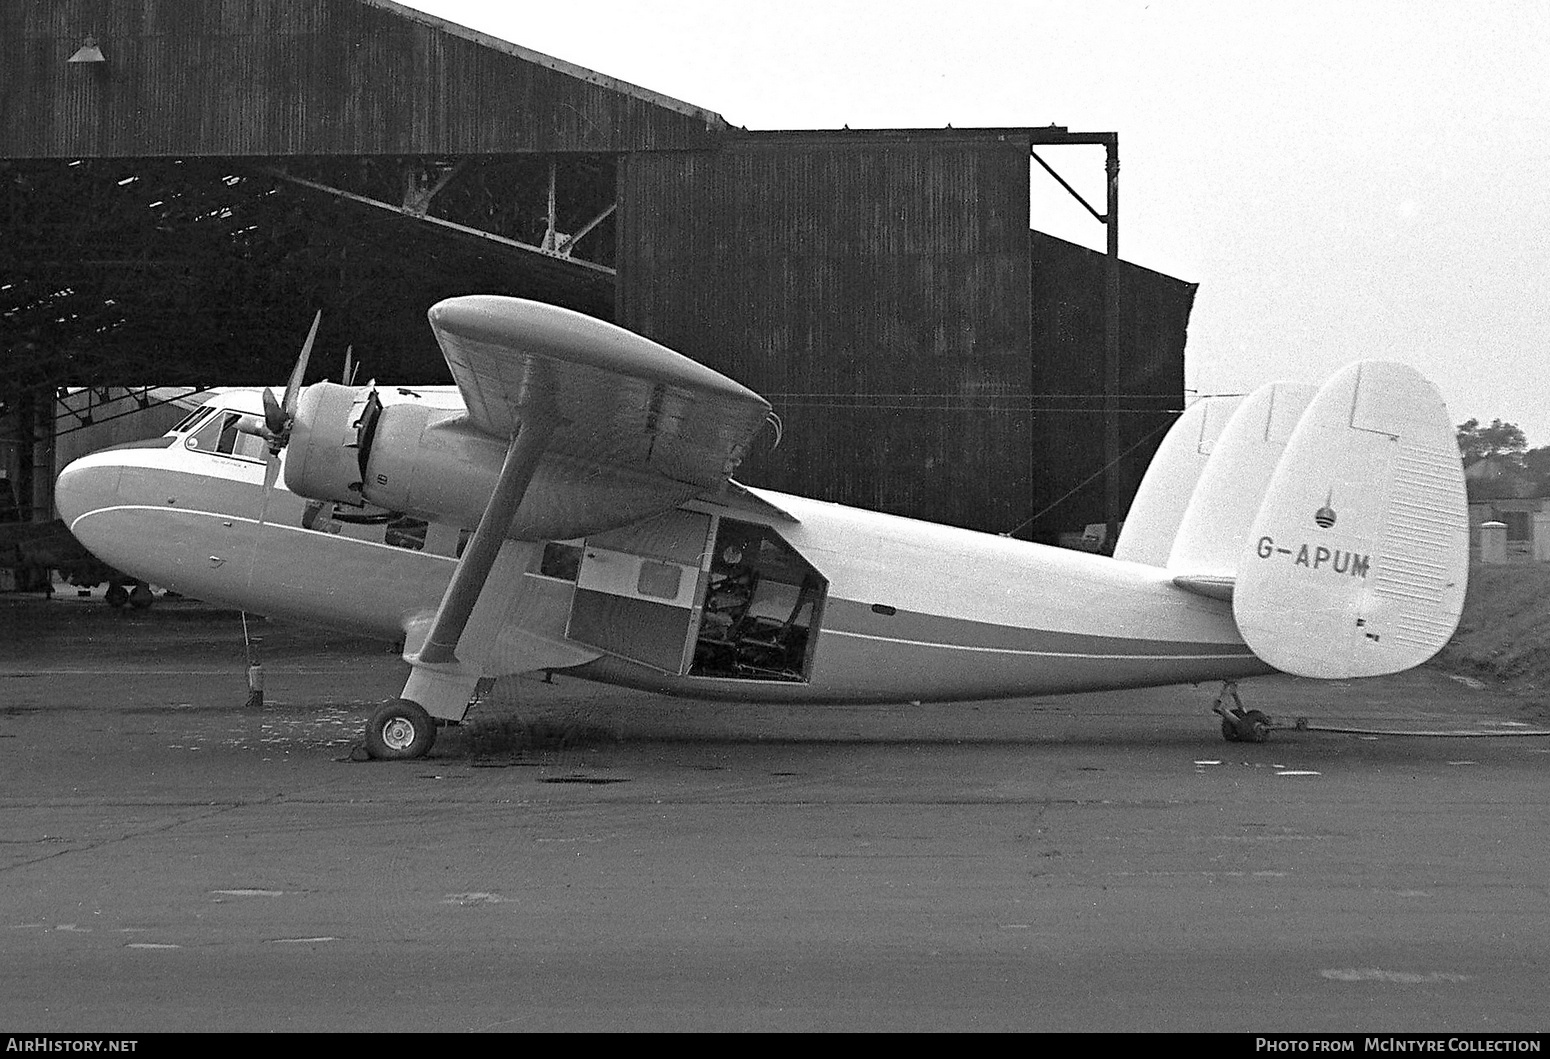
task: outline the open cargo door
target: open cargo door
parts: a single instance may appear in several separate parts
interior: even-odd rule
[[[691,655],[703,569],[710,543],[711,515],[675,510],[631,526],[586,538],[582,553],[566,636],[575,641],[673,675],[686,673]]]

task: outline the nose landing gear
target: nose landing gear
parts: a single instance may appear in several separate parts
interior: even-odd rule
[[[1230,742],[1243,742],[1262,743],[1268,739],[1273,722],[1270,717],[1260,710],[1245,710],[1237,691],[1236,682],[1226,680],[1212,707],[1212,711],[1222,716],[1221,729],[1224,739]]]

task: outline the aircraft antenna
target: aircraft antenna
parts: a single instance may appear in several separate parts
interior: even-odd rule
[[[1174,422],[1170,419],[1148,433],[1135,443],[1123,451],[1114,459],[1084,479],[1062,495],[1011,530],[997,534],[1003,537],[1011,537],[1058,506],[1089,483],[1103,475],[1112,467],[1118,464],[1124,457],[1144,444],[1157,434],[1171,427]]]

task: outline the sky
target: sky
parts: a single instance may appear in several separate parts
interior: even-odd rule
[[[1550,3],[1540,0],[1305,0],[1277,3],[1193,0],[886,0],[664,0],[553,5],[475,0],[410,0],[411,7],[710,110],[749,129],[1061,126],[1120,134],[1120,253],[1126,259],[1200,285],[1186,346],[1186,388],[1193,393],[1239,393],[1279,378],[1315,382],[1357,358],[1410,362],[1437,383],[1455,421],[1503,419],[1523,427],[1531,447],[1550,445]],[[1032,227],[1101,250],[1104,228],[1035,166]],[[1096,206],[1103,205],[1102,148],[1066,147],[1039,152]]]

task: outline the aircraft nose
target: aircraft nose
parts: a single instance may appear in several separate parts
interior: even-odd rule
[[[65,524],[73,531],[78,520],[87,515],[117,502],[121,465],[104,453],[93,453],[75,460],[62,470],[55,483],[55,503]]]

